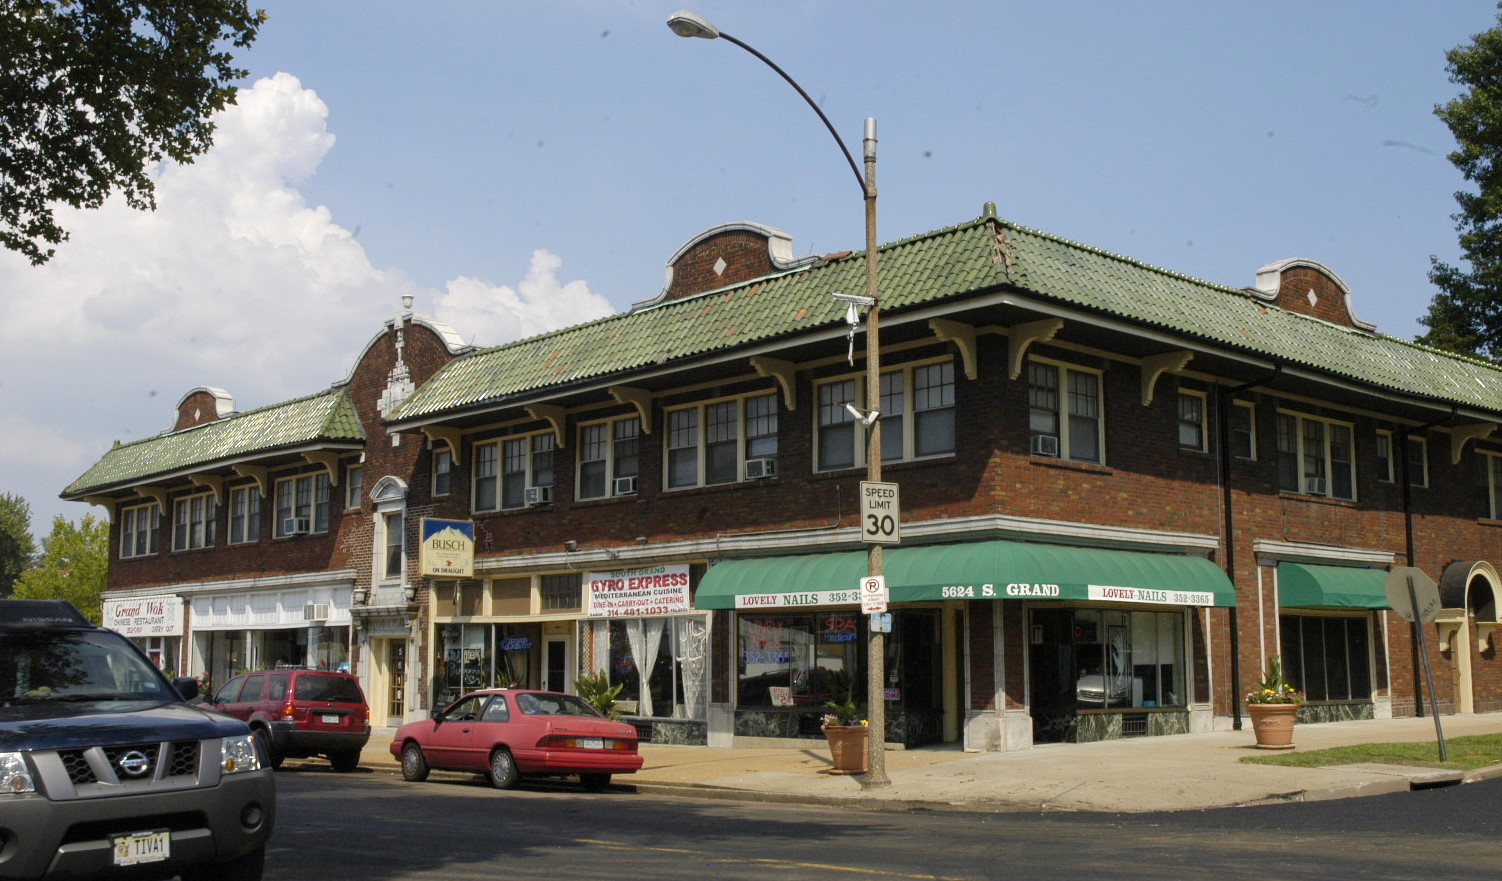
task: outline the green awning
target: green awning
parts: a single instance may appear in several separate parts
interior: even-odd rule
[[[1385,580],[1388,574],[1387,570],[1280,562],[1277,568],[1279,604],[1283,608],[1304,607],[1324,607],[1382,609],[1390,608],[1386,595]]]
[[[1205,558],[1165,553],[1131,552],[1000,540],[885,550],[883,570],[892,603],[954,599],[1066,599],[1206,606],[1235,606],[1235,590],[1222,570]],[[734,560],[719,563],[707,571],[695,594],[695,607],[703,609],[751,608],[858,604],[859,581],[868,571],[865,551]]]

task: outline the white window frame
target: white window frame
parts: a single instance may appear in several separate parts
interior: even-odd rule
[[[602,499],[632,494],[616,492],[616,479],[636,476],[639,480],[641,448],[645,436],[640,416],[632,415],[581,423],[578,427],[578,440],[575,473],[575,498],[581,501]],[[598,491],[587,488],[585,471],[588,466],[595,466],[604,476]]]
[[[1183,450],[1195,452],[1208,452],[1208,396],[1205,392],[1179,388],[1177,402],[1178,446]],[[1185,438],[1186,431],[1197,433],[1197,442],[1187,444]]]
[[[119,514],[120,530],[119,558],[128,559],[155,556],[159,551],[160,515],[162,510],[156,502],[121,509]]]
[[[909,362],[882,370],[879,396],[882,428],[882,462],[887,463],[937,459],[955,456],[958,443],[958,423],[955,396],[957,385],[952,357]],[[866,407],[865,374],[848,374],[819,380],[814,385],[814,458],[816,471],[834,471],[865,467],[867,463],[867,440],[846,403],[863,411]],[[919,426],[928,416],[948,413],[949,449],[920,455],[917,451],[921,438]],[[849,465],[842,456],[829,465],[825,452],[838,446],[843,454],[845,443],[841,438],[848,433],[850,450]],[[918,389],[918,378],[931,378],[936,370],[938,382]]]
[[[380,560],[379,580],[384,583],[397,583],[403,580],[406,565],[405,550],[405,512],[403,508],[397,508],[393,510],[385,510],[379,513],[382,553]]]
[[[708,486],[726,485],[745,481],[745,464],[748,458],[776,458],[780,413],[780,405],[777,391],[759,391],[750,393],[708,400],[664,410],[664,445],[662,486],[665,491],[685,490]],[[731,472],[712,479],[709,474],[712,456],[716,452],[731,458],[721,463],[722,468],[728,466]],[[764,403],[770,399],[770,413],[747,415],[753,401]],[[752,434],[752,423],[759,423],[763,430]],[[723,413],[730,413],[730,420],[714,418]],[[770,433],[764,431],[769,419],[772,429]]]
[[[1258,459],[1258,441],[1256,404],[1252,401],[1233,400],[1231,413],[1232,415],[1229,433],[1233,439],[1237,434],[1237,417],[1238,409],[1245,409],[1248,429],[1245,433],[1247,440],[1247,455],[1239,454],[1233,444],[1233,456],[1244,461],[1254,461]]]
[[[452,494],[453,470],[453,453],[446,443],[441,443],[432,450],[430,455],[432,479],[431,492],[434,497],[446,497]]]
[[[1375,430],[1377,481],[1384,483],[1393,483],[1396,479],[1396,468],[1394,438],[1394,432],[1387,430]]]
[[[229,489],[229,504],[227,545],[244,544],[258,542],[260,535],[260,521],[262,497],[259,486],[255,484],[248,484],[243,486],[233,487]]]
[[[1355,456],[1355,427],[1353,423],[1295,411],[1280,410],[1277,414],[1279,427],[1277,441],[1279,456],[1279,487],[1281,491],[1348,501],[1357,501],[1357,478]],[[1287,486],[1283,469],[1283,460],[1286,455],[1295,455],[1298,487]],[[1350,488],[1348,496],[1337,494],[1335,475],[1340,464],[1344,465]],[[1336,432],[1343,432],[1346,439],[1346,460],[1336,459]],[[1284,420],[1291,420],[1294,427],[1294,450],[1290,451],[1285,444]],[[1312,492],[1310,480],[1322,479],[1326,482],[1324,492]],[[1310,431],[1311,426],[1318,426],[1320,438],[1311,438]],[[1310,450],[1311,443],[1318,443],[1319,450]]]
[[[273,534],[275,538],[292,537],[284,531],[286,519],[309,519],[311,534],[328,533],[330,520],[330,499],[332,492],[331,482],[327,473],[321,470],[316,472],[300,474],[277,479],[273,493],[275,518]]]
[[[1028,360],[1026,378],[1029,403],[1029,441],[1031,450],[1032,437],[1051,434],[1058,438],[1058,458],[1067,461],[1102,465],[1106,464],[1105,429],[1105,384],[1103,371],[1056,360],[1034,357]],[[1051,368],[1057,372],[1057,381],[1052,390],[1055,399],[1051,407],[1038,400],[1034,392],[1035,388],[1044,388],[1035,382],[1034,368]],[[1075,387],[1075,377],[1094,377],[1094,414],[1074,411],[1083,401]],[[1095,458],[1082,453],[1080,448],[1082,428],[1093,423]],[[1051,431],[1037,421],[1040,414],[1051,414],[1053,425]]]
[[[363,466],[359,464],[352,464],[345,467],[345,498],[344,505],[346,510],[360,509],[362,502],[361,495],[363,491]]]
[[[524,492],[527,487],[541,486],[554,487],[556,483],[557,453],[556,435],[549,429],[520,434],[514,434],[475,444],[472,450],[473,465],[471,480],[472,510],[477,513],[517,510],[525,507]],[[514,482],[518,474],[521,480],[520,488],[508,498],[509,484]],[[481,488],[488,481],[494,488],[486,492]],[[517,443],[524,445],[518,456],[514,447]],[[521,463],[521,469],[509,470],[516,463]]]
[[[172,536],[172,551],[179,552],[213,547],[217,541],[218,505],[216,495],[211,491],[176,498],[173,502],[174,518]]]

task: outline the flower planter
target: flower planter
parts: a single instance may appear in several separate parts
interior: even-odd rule
[[[829,773],[842,774],[862,774],[867,772],[869,729],[866,725],[851,725],[849,726],[824,726],[823,731],[829,744],[834,765]]]
[[[1257,748],[1268,749],[1288,749],[1294,747],[1292,739],[1298,704],[1294,703],[1273,704],[1269,703],[1251,703],[1246,706],[1252,719]]]

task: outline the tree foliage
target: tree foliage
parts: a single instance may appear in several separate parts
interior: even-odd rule
[[[18,598],[69,600],[94,623],[101,621],[101,595],[107,584],[109,521],[96,519],[90,514],[86,514],[77,524],[59,515],[54,518],[50,535],[43,540],[43,548],[36,565],[24,573],[16,582],[14,596]]]
[[[23,498],[9,494],[0,494],[0,599],[11,594],[15,582],[23,572],[29,568],[36,551],[35,541],[30,529],[31,511],[29,505]]]
[[[187,163],[210,148],[213,129],[209,116],[235,100],[233,81],[247,74],[234,66],[231,48],[249,47],[266,15],[239,0],[0,0],[0,245],[26,255],[34,265],[46,262],[68,235],[56,222],[54,210],[58,205],[94,209],[117,189],[133,209],[155,208],[152,167],[166,159]]]
[[[1447,157],[1476,188],[1454,194],[1461,211],[1455,215],[1460,248],[1469,270],[1449,265],[1431,256],[1430,280],[1439,288],[1422,323],[1430,329],[1419,341],[1447,350],[1478,355],[1495,360],[1502,359],[1502,14],[1496,25],[1446,53],[1451,81],[1466,87],[1458,97],[1434,110],[1450,129],[1459,147]]]

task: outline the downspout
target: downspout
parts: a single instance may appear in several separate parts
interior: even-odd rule
[[[1232,396],[1248,389],[1274,381],[1281,373],[1284,365],[1277,363],[1269,376],[1227,389],[1221,389],[1217,395],[1218,439],[1220,454],[1219,478],[1223,519],[1223,533],[1225,546],[1224,567],[1234,591],[1236,583],[1235,568],[1234,519],[1232,504],[1230,472],[1232,459],[1229,443],[1229,419]],[[1233,730],[1242,730],[1240,684],[1238,605],[1229,607],[1230,670]],[[1213,689],[1211,699],[1213,708]]]
[[[1405,552],[1408,566],[1414,566],[1416,553],[1413,526],[1411,483],[1409,476],[1408,440],[1411,435],[1424,432],[1438,425],[1452,421],[1458,412],[1458,405],[1452,403],[1450,414],[1445,418],[1420,425],[1403,432],[1398,452],[1402,487],[1402,501],[1405,536]],[[1424,718],[1423,690],[1418,686],[1422,660],[1419,653],[1418,629],[1424,625],[1415,619],[1410,636],[1411,660],[1415,686],[1415,710],[1417,718]],[[1391,675],[1390,670],[1388,685],[1391,691]]]

